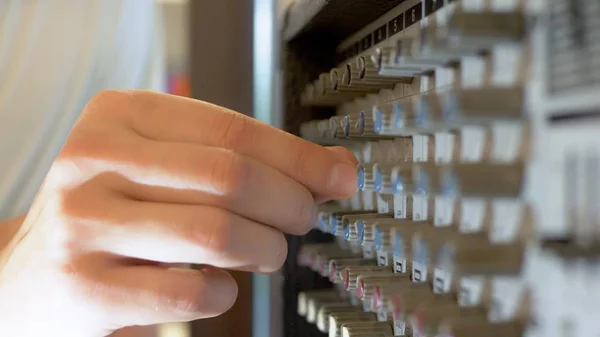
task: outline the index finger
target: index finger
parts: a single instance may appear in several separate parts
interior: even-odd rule
[[[159,93],[144,91],[116,91],[104,93],[105,97],[97,104],[105,104],[120,109],[126,109],[127,113],[123,114],[133,129],[142,136],[156,141],[197,143],[209,146],[227,148],[262,162],[274,168],[302,184],[318,197],[338,199],[350,197],[356,190],[357,170],[351,154],[348,150],[337,148],[333,151],[231,110],[201,101]]]

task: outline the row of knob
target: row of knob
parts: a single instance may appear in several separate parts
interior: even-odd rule
[[[368,52],[322,74],[304,90],[300,101],[308,106],[337,106],[337,115],[329,119],[304,123],[301,128],[301,136],[317,143],[343,145],[354,151],[359,160],[357,193],[352,199],[320,206],[316,229],[336,237],[334,243],[303,245],[297,257],[299,264],[330,280],[335,289],[301,292],[298,299],[298,314],[332,337],[411,336],[429,337],[524,336],[531,314],[529,293],[524,281],[530,259],[528,255],[533,229],[533,213],[526,202],[530,139],[527,77],[523,71],[514,80],[496,81],[493,73],[504,71],[503,61],[517,65],[526,64],[530,15],[521,7],[502,11],[486,10],[470,11],[464,1],[444,1],[449,17],[439,21],[441,10],[431,15],[427,23],[410,27]],[[510,50],[512,46],[520,52],[503,53],[498,47]],[[495,151],[499,144],[511,150]],[[505,128],[498,132],[498,124]]]
[[[340,248],[334,244],[305,246],[300,263],[329,278],[336,285],[336,289],[300,292],[298,300],[298,313],[310,323],[316,324],[318,329],[332,337],[383,336],[442,336],[467,337],[484,335],[489,336],[522,336],[528,319],[528,296],[524,295],[519,299],[518,312],[509,319],[493,318],[489,293],[484,285],[480,290],[482,299],[476,303],[468,303],[460,298],[466,296],[457,288],[443,289],[435,286],[439,282],[435,279],[431,282],[419,278],[413,272],[412,277],[388,266],[378,265],[375,260],[360,257]]]
[[[498,12],[470,12],[459,9],[455,10],[450,19],[445,23],[437,23],[434,19],[427,25],[403,34],[393,42],[388,41],[388,45],[377,48],[369,55],[363,55],[326,73],[321,74],[317,80],[306,87],[301,97],[302,102],[309,105],[326,105],[333,106],[387,89],[392,89],[397,84],[411,84],[416,78],[431,76],[431,72],[441,67],[458,69],[462,57],[485,55],[498,44],[521,44],[526,38],[528,15],[521,10]],[[467,117],[491,117],[497,114],[504,118],[522,118],[523,88],[489,87],[475,89],[461,88],[460,81],[455,81],[455,86],[442,95],[432,93],[406,103],[404,109],[409,115],[416,105],[429,105],[434,119],[438,115],[454,121],[463,117],[457,115],[458,110]],[[488,104],[490,99],[494,104]]]
[[[305,124],[301,132],[308,138],[314,139],[343,137],[347,138],[360,137],[381,137],[385,138],[405,136],[417,133],[428,133],[455,130],[467,125],[485,125],[498,121],[512,123],[526,123],[524,89],[511,87],[505,88],[497,87],[493,88],[453,89],[442,92],[433,92],[415,95],[396,101],[364,107],[358,106],[355,111],[344,116],[336,116],[329,120],[315,121]],[[324,129],[330,130],[330,134],[325,133]]]
[[[424,195],[435,195],[449,197],[475,197],[516,198],[520,197],[523,191],[523,180],[525,167],[522,163],[510,164],[481,164],[461,163],[446,165],[439,165],[431,163],[387,163],[361,164],[358,168],[358,188],[362,191],[372,191],[385,195],[390,195],[400,193],[407,195],[419,194]]]
[[[497,240],[486,231],[470,232],[460,231],[457,225],[446,225],[440,226],[431,221],[418,221],[406,219],[395,219],[393,213],[382,214],[374,212],[337,210],[332,205],[330,210],[321,210],[317,226],[319,230],[339,237],[340,241],[347,241],[341,246],[347,249],[339,250],[337,246],[315,251],[305,250],[297,257],[305,264],[312,260],[320,269],[327,269],[332,259],[339,256],[329,254],[327,249],[333,249],[333,254],[360,255],[365,258],[376,258],[379,264],[392,266],[399,272],[409,272],[422,274],[420,279],[427,279],[429,274],[437,268],[444,270],[452,277],[471,275],[509,275],[518,276],[523,268],[525,247],[531,233],[531,213],[524,211],[520,217],[516,235],[506,240]]]

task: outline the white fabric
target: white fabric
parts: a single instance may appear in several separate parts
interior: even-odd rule
[[[96,93],[104,89],[123,89],[128,88],[147,89],[163,91],[165,84],[165,70],[160,7],[150,0],[0,0],[0,219],[6,219],[26,212],[51,163],[60,149],[69,131],[85,103]]]

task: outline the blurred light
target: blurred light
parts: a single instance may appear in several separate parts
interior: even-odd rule
[[[168,323],[159,326],[158,331],[158,337],[191,337],[191,329],[189,323]]]

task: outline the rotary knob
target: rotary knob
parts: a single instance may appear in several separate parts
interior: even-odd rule
[[[339,272],[342,279],[344,288],[348,291],[356,290],[356,282],[359,275],[376,275],[378,274],[383,275],[391,273],[390,267],[372,266],[350,266]]]
[[[372,259],[358,258],[342,258],[338,259],[334,259],[330,260],[329,265],[329,279],[332,283],[337,284],[342,284],[343,280],[340,272],[349,267],[358,267],[362,266],[375,267],[376,265],[376,260]]]
[[[356,222],[360,221],[364,219],[383,219],[392,218],[393,214],[371,213],[366,214],[346,215],[342,216],[342,233],[336,230],[335,236],[343,236],[348,241],[358,241],[358,230]]]
[[[383,337],[394,336],[392,327],[389,323],[385,322],[357,322],[355,323],[347,323],[342,326],[342,337],[361,337],[372,336]]]
[[[341,298],[340,294],[337,290],[327,289],[321,290],[316,290],[300,292],[298,295],[298,304],[297,311],[299,315],[303,317],[307,315],[308,311],[308,303],[310,299],[317,298],[329,300],[337,300]]]
[[[356,312],[336,313],[338,312],[330,314],[329,319],[329,337],[342,337],[342,325],[346,324],[358,322],[376,322],[377,320],[376,314],[372,313],[362,312],[354,313]]]

